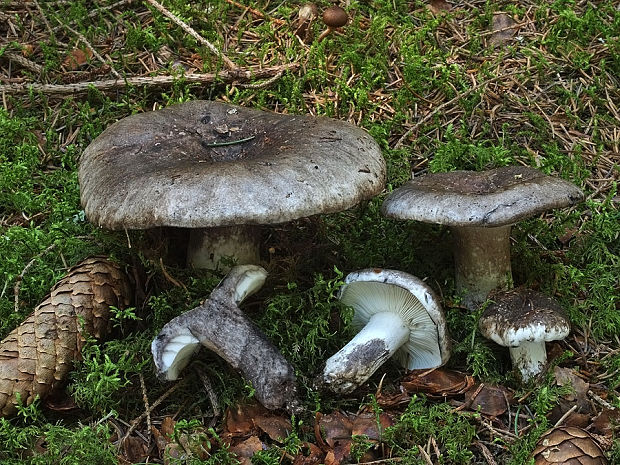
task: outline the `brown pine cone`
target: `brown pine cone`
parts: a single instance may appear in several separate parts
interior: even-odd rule
[[[110,305],[122,309],[129,305],[131,292],[128,278],[116,265],[101,256],[87,259],[69,271],[68,275],[55,285],[50,294],[23,323],[11,332],[0,344],[0,416],[15,414],[18,392],[24,405],[30,405],[37,395],[43,398],[64,381],[75,360],[79,359],[84,340],[83,333],[98,338],[105,336],[110,328]]]
[[[580,428],[572,427],[560,427],[550,430],[542,435],[533,453],[535,461],[535,465],[548,465],[552,464],[571,465],[605,465],[608,463],[601,449],[590,434]]]

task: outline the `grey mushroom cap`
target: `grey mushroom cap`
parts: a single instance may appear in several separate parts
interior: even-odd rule
[[[241,225],[276,224],[307,216],[344,210],[379,193],[385,185],[386,167],[378,144],[363,130],[345,122],[324,118],[284,115],[209,101],[192,101],[163,109],[127,117],[112,125],[87,147],[80,160],[79,171],[82,204],[89,220],[101,227],[112,229],[144,229],[161,226],[192,228]]]
[[[584,194],[577,186],[565,180],[549,176],[533,168],[521,166],[509,166],[481,172],[467,171],[457,171],[445,173],[434,173],[410,180],[387,196],[382,206],[382,213],[388,217],[414,220],[451,226],[478,226],[495,227],[509,225],[552,209],[564,207],[575,204],[583,200]]]
[[[493,302],[484,311],[479,320],[479,328],[484,336],[505,347],[517,347],[523,343],[559,340],[564,338],[570,333],[570,323],[562,307],[553,299],[537,292],[532,290],[519,288],[508,291],[496,293],[490,297]]]

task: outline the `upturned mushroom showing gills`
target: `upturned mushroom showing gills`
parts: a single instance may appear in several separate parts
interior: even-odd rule
[[[375,371],[393,355],[402,366],[408,369],[422,369],[438,367],[446,363],[450,354],[450,344],[446,329],[446,321],[438,299],[427,284],[415,277],[402,271],[378,269],[366,269],[348,274],[340,295],[341,302],[354,308],[353,325],[361,331],[343,348],[327,360],[323,371],[316,383],[339,393],[350,393],[370,378]]]
[[[217,268],[222,257],[232,257],[238,264],[259,263],[259,225],[282,223],[308,216],[345,210],[379,193],[385,185],[386,167],[379,146],[369,134],[354,125],[333,119],[278,114],[210,101],[192,101],[122,119],[109,127],[87,147],[80,159],[79,172],[82,205],[89,220],[101,227],[115,230],[166,227],[186,228],[191,230],[188,249],[188,264],[201,268]]]
[[[555,300],[529,289],[516,289],[508,291],[499,292],[491,296],[492,303],[485,309],[479,320],[479,327],[482,335],[502,346],[508,347],[513,365],[518,371],[522,380],[526,382],[542,372],[546,365],[547,361],[545,342],[563,339],[570,333],[570,324],[564,311]]]
[[[474,310],[485,301],[489,292],[495,289],[508,289],[512,287],[512,277],[510,257],[510,233],[512,224],[552,209],[566,207],[583,200],[584,195],[578,187],[565,180],[545,175],[536,169],[520,166],[509,166],[481,172],[461,171],[431,174],[410,180],[387,196],[382,206],[382,212],[386,217],[422,221],[450,226],[454,240],[453,249],[457,290],[462,294],[465,307]]]
[[[151,348],[156,370],[159,377],[165,380],[175,380],[190,361],[193,354],[203,345],[224,359],[246,379],[251,382],[255,390],[257,400],[269,409],[286,408],[290,411],[295,411],[297,404],[295,370],[254,323],[247,318],[238,306],[245,298],[260,289],[264,283],[267,273],[263,268],[253,265],[235,266],[224,279],[212,292],[209,298],[203,305],[183,314],[167,323],[152,343]]]

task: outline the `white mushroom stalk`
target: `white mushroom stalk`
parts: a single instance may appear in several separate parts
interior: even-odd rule
[[[518,347],[509,347],[509,351],[514,368],[518,370],[521,376],[522,381],[526,382],[542,372],[547,363],[547,356],[545,343],[543,339],[542,341],[523,342]]]
[[[341,301],[355,309],[353,325],[361,330],[346,346],[327,360],[318,382],[336,392],[349,393],[369,379],[392,355],[407,369],[430,368],[442,365],[449,358],[449,344],[445,329],[445,319],[436,298],[426,284],[411,275],[398,271],[373,269],[356,272],[347,276],[341,295]]]
[[[191,360],[192,356],[202,345],[216,353],[242,374],[254,387],[257,400],[266,407],[272,409],[285,407],[293,412],[297,407],[296,382],[293,368],[254,323],[250,321],[238,307],[239,303],[262,287],[268,274],[263,268],[253,265],[235,266],[203,305],[183,314],[166,324],[160,333],[154,340],[151,347],[157,373],[160,378],[167,380],[175,380]]]

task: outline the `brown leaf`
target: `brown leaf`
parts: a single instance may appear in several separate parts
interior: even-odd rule
[[[373,413],[364,413],[355,417],[352,421],[352,426],[351,435],[355,435],[359,436],[363,435],[374,441],[378,441],[380,440],[384,430],[388,427],[394,425],[394,420],[392,416],[386,413],[381,413],[379,416],[379,425],[377,422],[377,416]]]
[[[437,15],[445,11],[449,11],[451,9],[451,5],[445,0],[430,0],[429,4],[427,6],[430,11],[434,14]]]
[[[160,429],[161,430],[161,434],[165,436],[169,441],[173,438],[175,425],[176,425],[176,421],[171,417],[167,416],[163,418]]]
[[[495,417],[501,415],[506,412],[509,407],[509,403],[513,400],[514,396],[512,392],[503,386],[496,386],[480,385],[483,387],[473,387],[465,393],[465,401],[469,409],[474,411],[478,411],[482,414]]]
[[[404,388],[403,386],[400,387],[401,391],[397,393],[385,394],[381,391],[377,396],[377,402],[380,407],[384,409],[396,409],[410,403],[411,397]]]
[[[494,13],[491,27],[493,32],[489,40],[489,46],[493,47],[504,44],[511,40],[516,33],[516,23],[511,16],[505,13]]]
[[[347,440],[351,438],[353,426],[351,420],[344,414],[338,411],[334,412],[334,413],[326,415],[321,415],[317,417],[318,433],[317,441],[320,443],[324,441],[332,450],[338,440]],[[315,427],[315,435],[317,431]]]
[[[128,436],[122,443],[122,454],[119,458],[125,460],[129,463],[139,463],[143,462],[148,455],[147,451],[147,447],[145,443],[142,439],[132,436]]]
[[[281,416],[271,414],[268,416],[259,416],[254,419],[256,426],[268,435],[272,440],[281,442],[292,432],[292,425],[289,419]]]
[[[617,437],[620,430],[620,410],[616,409],[605,409],[592,421],[594,431],[601,435],[609,437]]]
[[[554,373],[555,381],[558,386],[571,386],[574,392],[567,394],[563,396],[565,400],[571,403],[576,403],[578,406],[578,411],[582,413],[588,413],[590,410],[590,405],[587,393],[590,388],[589,383],[585,382],[574,370],[557,366],[554,369]]]
[[[412,370],[404,377],[400,384],[410,393],[416,393],[418,392],[425,393],[430,396],[443,397],[454,396],[462,394],[474,384],[474,380],[471,376],[455,371],[440,368],[429,372],[428,370]]]
[[[254,418],[260,415],[264,415],[267,410],[261,405],[257,403],[250,404],[239,404],[233,407],[228,408],[225,415],[225,425],[224,436],[235,437],[247,437],[258,434],[260,433],[255,423]]]
[[[251,436],[251,437],[236,445],[231,447],[229,450],[236,455],[239,461],[243,464],[251,464],[251,457],[257,452],[266,449],[266,445],[256,436]]]
[[[280,441],[288,436],[292,430],[292,426],[290,420],[286,417],[278,415],[257,403],[239,404],[234,407],[229,408],[226,412],[225,427],[222,437],[232,439],[232,438],[247,437],[254,435],[258,436],[264,432],[273,440]]]
[[[63,61],[62,66],[69,70],[74,71],[87,64],[89,60],[93,58],[93,52],[89,49],[83,50],[78,48],[71,51]]]
[[[298,454],[293,461],[293,465],[317,465],[323,463],[326,455],[319,447],[312,443],[304,443],[302,449],[302,453]]]

